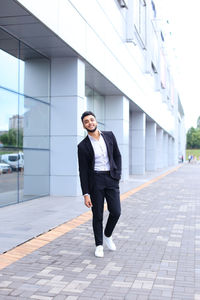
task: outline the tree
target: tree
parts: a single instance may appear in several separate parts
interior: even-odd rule
[[[188,130],[187,135],[187,149],[199,149],[200,147],[200,128],[196,128],[192,127]]]
[[[14,129],[10,129],[8,132],[8,133],[3,134],[0,138],[3,145],[6,146],[23,147],[23,131],[22,129],[18,131],[19,130]]]
[[[187,149],[200,149],[200,115],[197,120],[197,128],[192,127],[188,130],[186,138],[187,138]]]
[[[193,137],[195,130],[195,129],[196,128],[192,127],[188,130],[186,138],[187,140],[187,149],[192,149],[193,147]]]
[[[197,128],[199,128],[200,130],[200,115],[197,120]]]

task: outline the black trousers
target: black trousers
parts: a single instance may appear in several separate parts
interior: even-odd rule
[[[94,172],[94,179],[93,177],[94,183],[90,195],[92,203],[93,223],[93,228],[96,246],[103,244],[103,221],[104,203],[104,199],[106,199],[109,215],[105,228],[104,232],[105,236],[110,237],[120,216],[121,212],[120,198],[119,185],[119,181],[114,179],[110,176],[109,172],[105,173],[101,172]]]

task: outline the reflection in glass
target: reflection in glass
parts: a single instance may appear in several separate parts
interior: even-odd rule
[[[23,153],[24,155],[24,167],[19,174],[19,202],[24,201],[30,199],[37,198],[49,194],[49,150],[38,150],[24,149]]]
[[[94,92],[94,110],[97,114],[98,115],[97,120],[98,118],[98,124],[102,126],[103,129],[104,126],[104,120],[105,118],[104,113],[105,103],[104,96],[103,96],[96,92]]]
[[[16,39],[7,33],[0,29],[0,206],[6,205],[44,196],[49,194],[49,111],[50,71],[50,64],[49,60]]]
[[[87,110],[90,111],[94,112],[94,103],[93,99],[94,97],[94,93],[92,89],[90,87],[86,86],[85,89],[85,94],[87,101]]]
[[[0,207],[10,204],[16,203],[18,199],[18,173],[16,172],[14,167],[13,167],[9,164],[10,160],[10,155],[12,156],[13,152],[15,155],[16,153],[15,149],[11,149],[11,148],[7,149],[2,147],[0,149]]]
[[[5,146],[16,147],[18,147],[19,140],[18,135],[18,95],[15,93],[9,91],[2,88],[0,88],[0,134],[1,138],[0,139],[1,143]]]
[[[18,64],[18,59],[15,57],[14,57],[0,49],[0,86],[2,86],[8,89],[9,89],[13,90],[17,92],[18,90],[19,75]],[[0,38],[0,46],[2,42],[2,41]]]
[[[97,118],[98,123],[98,127],[100,130],[104,130],[104,122],[105,118],[104,114],[105,108],[105,98],[97,92],[90,88],[91,87],[86,86],[85,89],[86,93],[87,105],[87,110],[94,112]]]
[[[23,119],[23,147],[28,148],[45,149],[49,149],[49,105],[41,101],[24,96],[20,96],[20,101],[19,109],[20,115]]]

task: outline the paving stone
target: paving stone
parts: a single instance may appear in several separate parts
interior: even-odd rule
[[[6,268],[0,271],[0,299],[11,300],[35,299],[48,300],[79,300],[90,299],[151,300],[200,300],[200,203],[199,199],[200,191],[199,179],[200,175],[200,170],[199,166],[185,164],[178,170],[142,189],[122,202],[122,213],[114,233],[113,238],[117,246],[117,251],[112,252],[105,248],[103,259],[97,259],[94,255],[94,242],[91,224],[91,220],[81,225]],[[105,212],[104,225],[109,212]]]
[[[0,298],[4,297],[2,296],[1,295],[10,295],[8,294],[12,293],[13,290],[12,289],[4,288],[0,288],[0,294]]]
[[[16,300],[16,297],[14,296],[6,296],[1,299],[3,300]]]
[[[16,296],[16,297],[21,295],[23,292],[22,290],[15,289],[9,294],[12,296]]]
[[[1,281],[0,284],[0,288],[5,288],[9,286],[12,282],[13,281],[8,281],[4,280],[6,281]]]
[[[29,298],[33,299],[44,300],[52,300],[53,298],[53,297],[38,295],[33,295]]]

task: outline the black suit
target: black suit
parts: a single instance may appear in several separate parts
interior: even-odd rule
[[[97,246],[103,243],[102,229],[103,215],[103,210],[104,198],[106,198],[108,209],[110,213],[106,226],[105,231],[105,235],[109,237],[112,233],[121,213],[120,201],[119,192],[119,182],[121,175],[121,155],[118,147],[117,142],[113,133],[108,131],[103,131],[102,136],[104,139],[107,149],[109,160],[110,166],[110,170],[109,174],[103,174],[94,170],[95,161],[95,157],[94,152],[92,145],[88,136],[78,144],[78,150],[79,169],[81,185],[83,195],[90,194],[91,199],[92,203],[93,221],[93,228],[95,237],[95,241]]]

